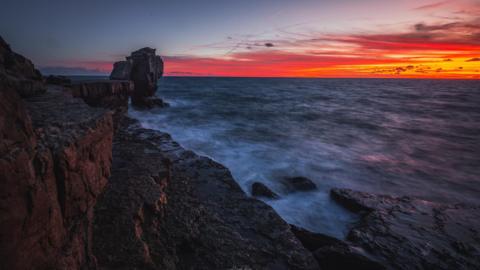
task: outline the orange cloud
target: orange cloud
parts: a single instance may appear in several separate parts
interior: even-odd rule
[[[480,78],[478,59],[480,55],[480,20],[476,19],[471,21],[436,24],[432,25],[421,23],[412,26],[410,31],[390,34],[318,35],[308,36],[302,39],[273,41],[275,48],[264,48],[253,50],[247,43],[248,49],[216,57],[174,56],[165,58],[167,74],[176,75],[188,73],[197,75],[280,77],[284,76],[295,77],[389,77],[412,78]],[[261,40],[253,43],[263,44]]]

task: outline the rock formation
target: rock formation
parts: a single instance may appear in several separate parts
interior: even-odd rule
[[[480,263],[480,206],[471,206],[460,204],[449,205],[431,202],[407,197],[395,197],[384,195],[377,195],[345,189],[333,189],[331,195],[338,202],[346,207],[362,215],[360,222],[349,232],[347,239],[349,243],[362,248],[379,261],[390,269],[477,269]]]
[[[163,61],[160,56],[157,56],[154,49],[146,47],[136,51],[132,52],[130,56],[126,58],[126,61],[116,62],[110,76],[110,80],[131,80],[134,84],[134,89],[132,97],[132,104],[140,108],[150,108],[154,106],[166,106],[161,99],[153,98],[157,88],[157,80],[163,76]]]

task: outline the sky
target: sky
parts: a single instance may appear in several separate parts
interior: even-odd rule
[[[480,0],[255,0],[232,1],[228,0],[179,0],[175,1],[151,0],[126,1],[118,0],[75,1],[71,0],[0,0],[0,34],[14,50],[29,58],[45,73],[89,75],[110,73],[113,62],[121,60],[132,51],[147,46],[153,47],[163,57],[167,76],[232,76],[255,77],[285,77],[436,78],[480,79]]]

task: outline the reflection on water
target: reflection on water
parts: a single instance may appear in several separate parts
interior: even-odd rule
[[[480,203],[480,81],[433,80],[307,79],[192,78],[170,78],[161,79],[158,94],[172,104],[170,108],[145,112],[131,111],[132,115],[140,119],[145,126],[168,132],[184,146],[225,164],[245,191],[249,194],[251,182],[260,180],[284,198],[277,201],[267,201],[288,221],[315,231],[324,232],[339,237],[343,235],[348,224],[354,217],[330,201],[328,194],[330,187],[345,187],[371,192],[418,196],[429,200]],[[319,192],[307,193],[285,194],[277,180],[286,176],[307,176],[319,186]]]

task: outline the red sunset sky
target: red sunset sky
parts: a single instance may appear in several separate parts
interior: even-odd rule
[[[32,24],[19,20],[11,11],[1,15],[10,23],[23,26],[24,32],[4,33],[6,39],[22,53],[31,58],[39,67],[69,70],[70,74],[76,70],[106,74],[110,72],[113,62],[120,60],[134,50],[146,46],[155,47],[164,58],[166,65],[166,76],[235,76],[258,77],[342,77],[440,78],[480,79],[480,0],[409,0],[397,1],[375,0],[341,0],[337,1],[321,0],[300,0],[296,1],[278,0],[259,1],[214,1],[206,3],[158,4],[132,6],[112,5],[92,7],[60,7],[63,11],[49,17],[47,12],[55,12],[31,6],[35,16],[43,17]],[[42,22],[49,25],[47,36],[38,37],[36,27],[44,29]],[[83,19],[71,26],[78,16]]]

